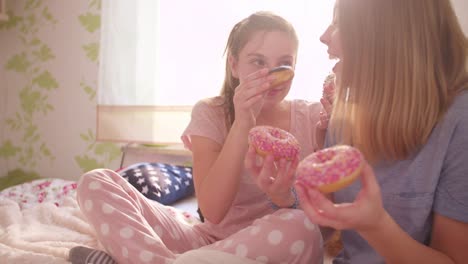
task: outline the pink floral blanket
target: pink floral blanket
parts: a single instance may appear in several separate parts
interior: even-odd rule
[[[0,198],[5,198],[17,202],[20,208],[27,208],[42,203],[52,203],[58,206],[63,205],[64,198],[69,197],[75,197],[75,193],[77,186],[77,182],[58,179],[41,179],[8,188],[0,192]]]

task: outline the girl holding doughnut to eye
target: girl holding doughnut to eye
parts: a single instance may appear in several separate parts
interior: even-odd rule
[[[328,127],[325,148],[340,144],[351,145],[359,150],[366,160],[359,179],[347,187],[333,193],[331,200],[315,188],[307,187],[299,180],[296,185],[302,208],[313,223],[340,230],[343,249],[332,263],[438,263],[466,263],[468,256],[468,101],[467,40],[461,29],[449,0],[336,0],[333,21],[320,40],[327,45],[330,56],[339,60],[334,69],[337,79],[332,112]]]
[[[292,188],[294,181],[294,170],[299,160],[316,150],[315,135],[315,123],[319,122],[320,103],[310,103],[303,100],[286,100],[291,84],[298,46],[298,39],[292,25],[279,16],[266,12],[258,12],[237,23],[230,34],[226,48],[226,75],[220,96],[201,100],[193,107],[191,120],[182,137],[185,144],[192,152],[195,189],[200,210],[205,219],[204,223],[196,227],[209,244],[218,241],[213,248],[233,253],[244,252],[247,258],[261,260],[270,263],[317,263],[322,260],[321,237],[318,228],[311,224],[302,210],[290,210],[297,207],[297,196]],[[272,152],[263,157],[281,177],[273,178],[249,174],[244,165],[245,155],[255,155],[255,150],[248,143],[248,136],[251,129],[259,126],[269,126],[282,129],[298,140],[300,147],[300,155],[294,150],[292,156],[275,158]]]
[[[82,176],[77,193],[79,203],[105,249],[117,263],[172,263],[181,254],[199,248],[218,251],[239,259],[246,263],[321,263],[323,257],[322,240],[319,229],[309,221],[303,210],[294,210],[299,202],[292,188],[294,181],[294,170],[299,160],[315,150],[314,124],[319,121],[320,103],[310,103],[303,100],[284,100],[291,86],[299,40],[292,25],[280,16],[267,12],[257,12],[236,24],[230,34],[226,49],[226,76],[220,96],[201,100],[193,107],[191,120],[181,138],[193,155],[193,177],[198,204],[205,221],[193,226],[176,217],[162,205],[149,202],[145,197],[112,170],[94,170]],[[252,127],[267,125],[283,129],[298,141],[301,151],[278,159],[273,167],[281,176],[275,178],[254,177],[244,168],[244,158],[249,150],[248,135]],[[78,247],[69,252],[73,264],[94,263],[111,263],[110,257],[105,252]],[[274,156],[270,153],[264,158],[270,162]]]

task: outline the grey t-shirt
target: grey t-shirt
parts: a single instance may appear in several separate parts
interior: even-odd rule
[[[374,171],[381,188],[383,203],[385,208],[402,229],[419,242],[429,245],[432,226],[433,212],[463,222],[468,223],[468,92],[463,92],[453,103],[444,117],[433,130],[427,143],[414,155],[408,159],[388,164],[375,166]],[[333,262],[334,264],[351,263],[384,263],[383,258],[356,232],[352,230],[343,230],[342,235],[344,249]],[[360,189],[360,181],[357,181],[349,187],[335,193],[335,203],[352,202]]]

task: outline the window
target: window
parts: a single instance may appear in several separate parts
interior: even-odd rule
[[[332,19],[333,1],[287,0],[245,0],[227,1],[205,0],[193,1],[189,0],[169,1],[140,0],[136,1],[114,0],[104,0],[103,4],[101,54],[101,65],[98,116],[98,138],[105,139],[144,142],[179,142],[179,136],[189,119],[191,105],[202,98],[218,95],[224,78],[225,59],[223,55],[229,32],[235,23],[254,12],[261,10],[269,10],[281,15],[293,24],[299,37],[299,47],[295,78],[288,98],[300,98],[312,101],[319,101],[321,94],[322,83],[332,66],[332,62],[328,60],[326,46],[319,42],[319,38]],[[123,135],[129,132],[140,135]],[[141,135],[142,128],[147,135]]]

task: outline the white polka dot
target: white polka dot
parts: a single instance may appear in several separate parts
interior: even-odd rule
[[[292,244],[290,248],[290,252],[294,255],[298,255],[302,253],[304,249],[305,244],[304,241],[300,240],[298,240]]]
[[[144,240],[146,244],[151,245],[156,244],[156,239],[152,237],[144,235]]]
[[[309,230],[313,231],[315,229],[315,225],[307,218],[305,218],[304,223],[305,227]]]
[[[294,215],[291,213],[285,213],[283,214],[279,217],[283,220],[289,220],[293,219]]]
[[[110,205],[106,203],[103,203],[102,206],[102,212],[106,214],[110,214],[114,211],[114,207],[113,207]]]
[[[96,190],[101,188],[101,183],[96,181],[93,181],[89,183],[88,188],[91,190]]]
[[[256,258],[256,261],[263,262],[263,263],[267,263],[269,259],[265,256],[260,256]]]
[[[236,248],[236,255],[242,257],[246,257],[248,252],[248,250],[246,246],[247,245],[241,244],[239,244]]]
[[[158,225],[154,226],[153,228],[157,235],[161,238],[163,235],[164,231],[162,227]]]
[[[86,200],[84,204],[84,207],[86,211],[90,212],[92,210],[93,206],[93,202],[90,200]]]
[[[123,238],[129,239],[130,238],[134,235],[134,233],[132,229],[128,227],[127,227],[120,229],[120,236]]]
[[[252,228],[251,226],[250,233],[252,235],[257,235],[260,231],[261,228],[258,226],[253,226]]]
[[[128,253],[129,253],[127,248],[126,247],[122,247],[122,256],[126,258],[128,258]]]
[[[102,235],[108,235],[109,233],[109,225],[107,223],[103,223],[102,225],[101,223],[100,230]]]
[[[153,257],[153,253],[146,250],[142,250],[144,251],[141,251],[139,256],[141,261],[145,262],[149,262],[151,261]]]
[[[270,244],[274,245],[278,245],[281,241],[283,237],[283,236],[282,232],[278,230],[273,230],[275,231],[270,232],[268,236],[268,240]]]
[[[227,248],[231,246],[233,242],[232,240],[228,240],[224,243],[223,248]]]

